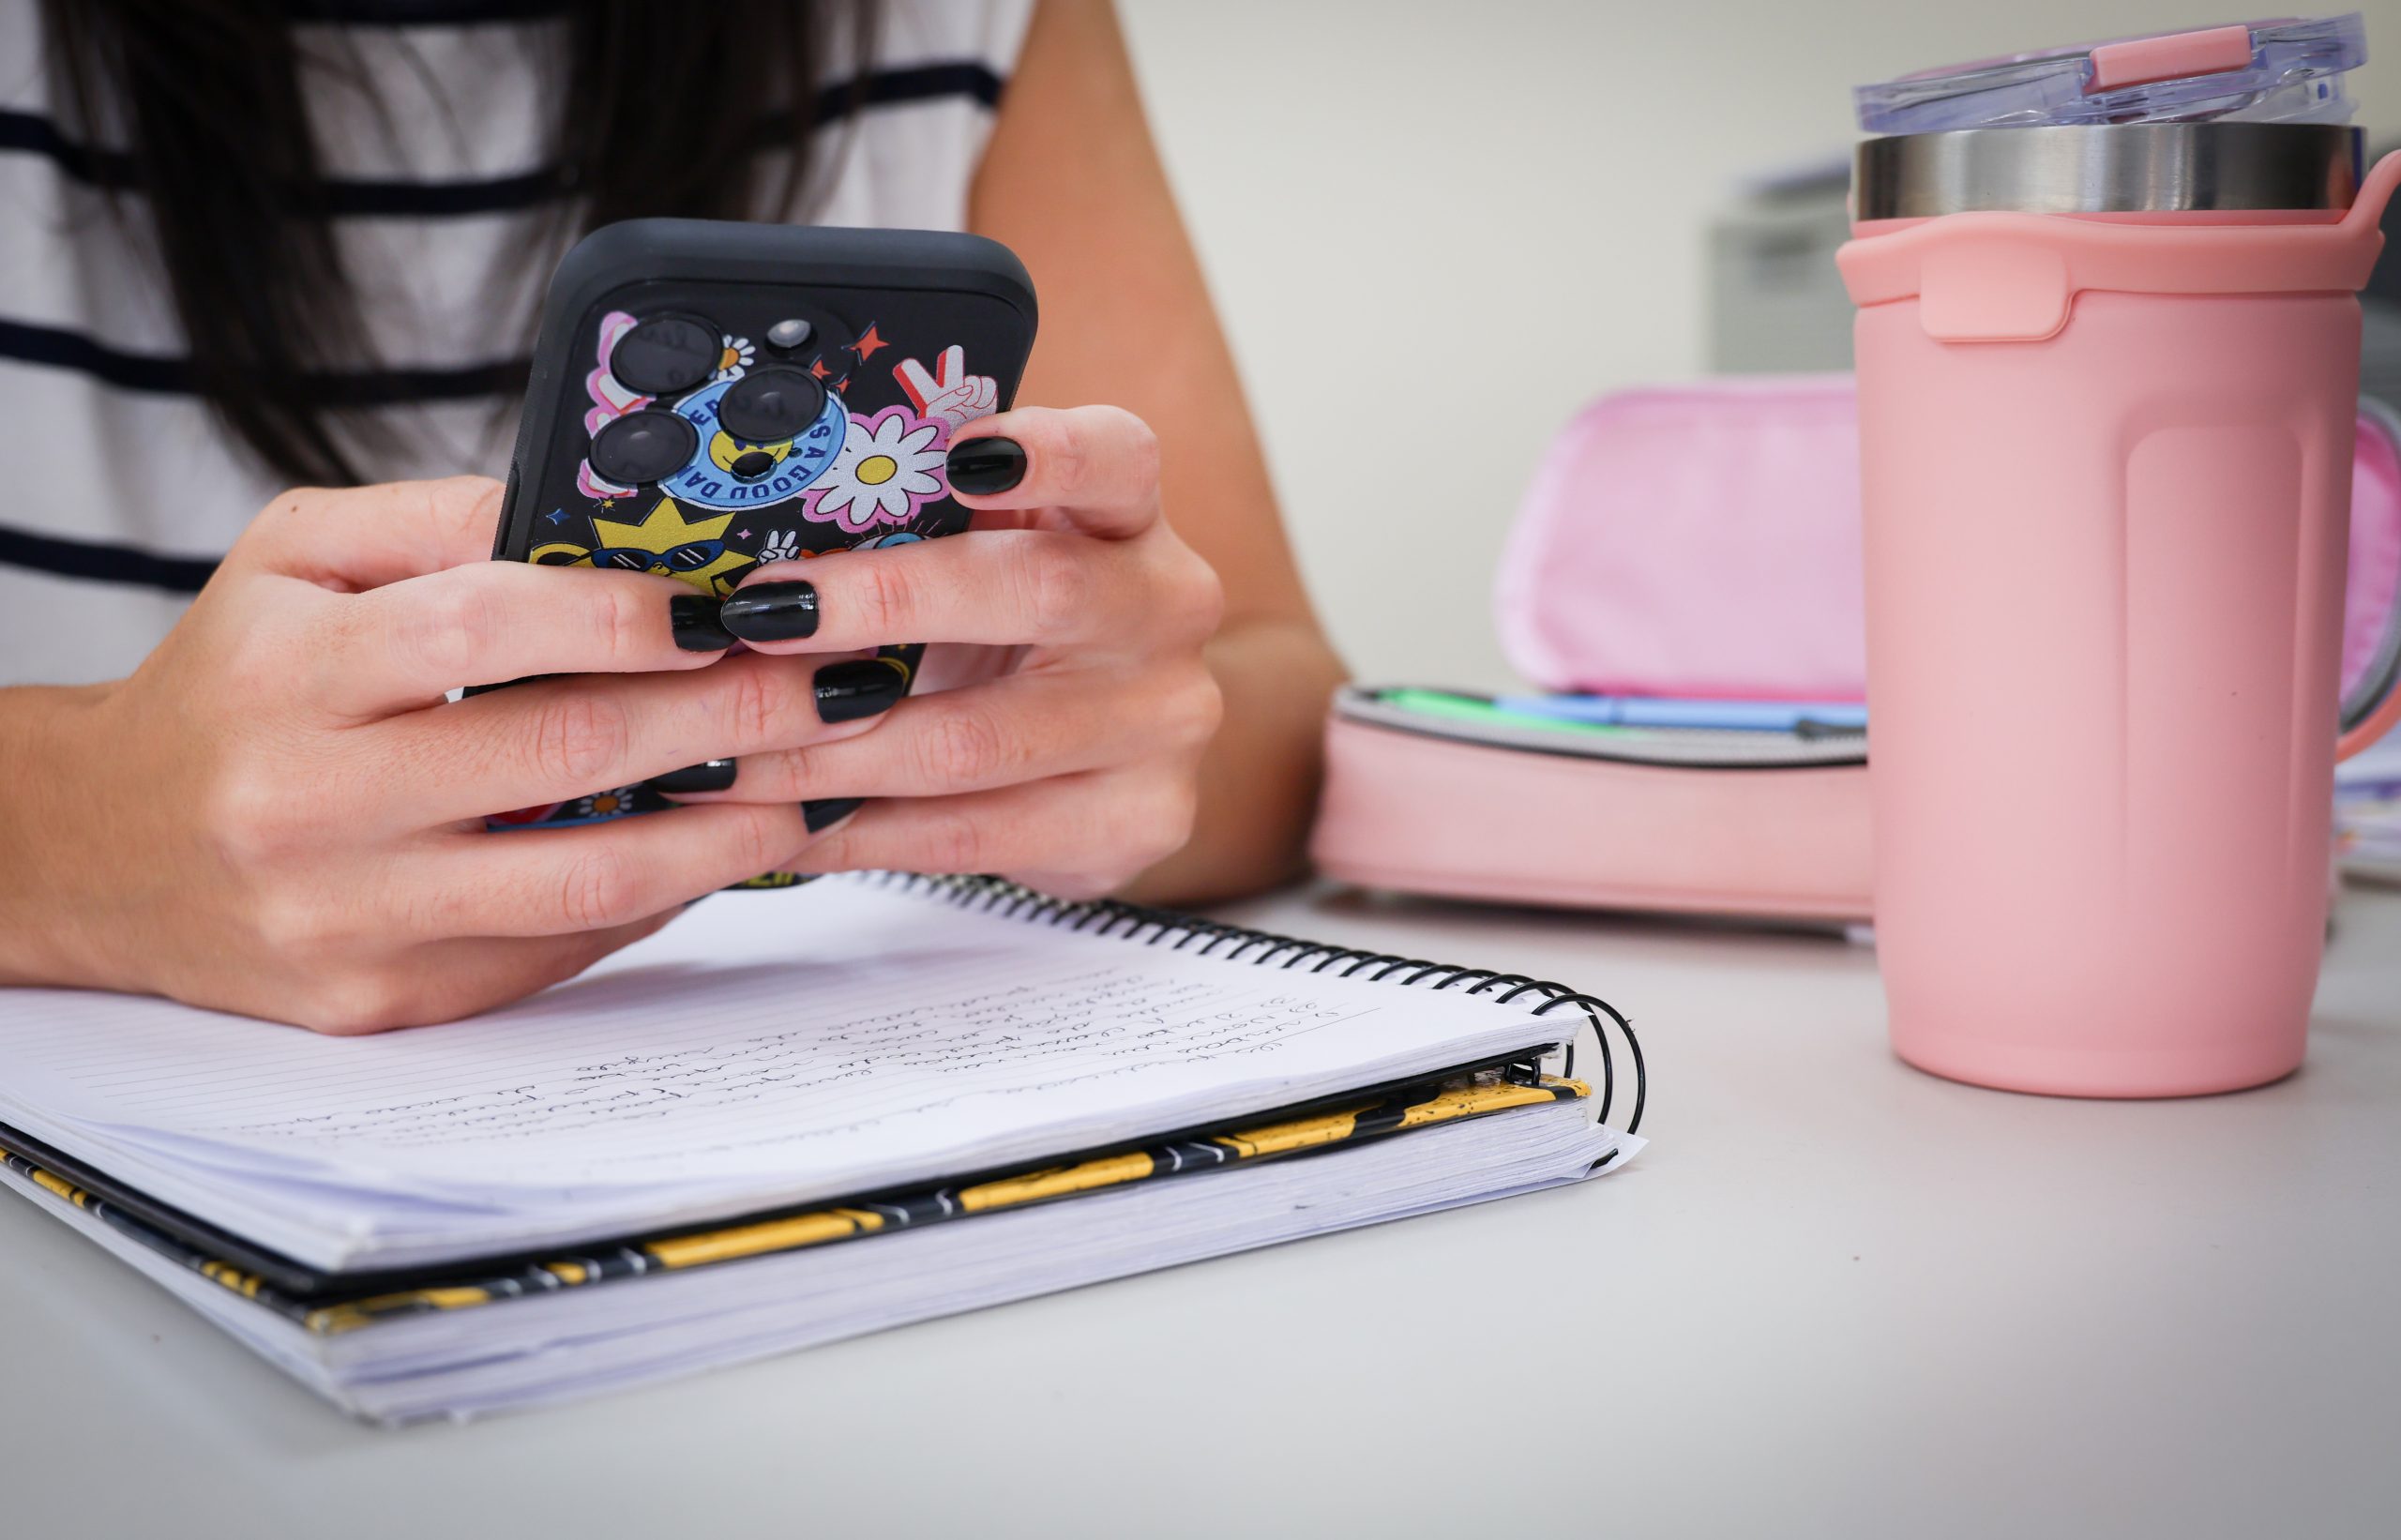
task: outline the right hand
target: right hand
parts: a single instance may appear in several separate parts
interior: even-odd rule
[[[173,632],[129,678],[86,691],[19,692],[56,698],[31,732],[10,734],[21,854],[0,877],[0,980],[137,990],[343,1034],[452,1019],[530,993],[657,929],[698,896],[792,862],[812,838],[798,806],[727,803],[556,830],[485,832],[483,815],[591,794],[714,758],[802,747],[870,731],[876,717],[829,726],[818,718],[808,668],[787,658],[680,649],[671,627],[671,600],[695,591],[667,577],[489,561],[501,498],[497,482],[467,479],[286,493],[258,517]],[[554,674],[561,676],[445,704],[448,688]]]

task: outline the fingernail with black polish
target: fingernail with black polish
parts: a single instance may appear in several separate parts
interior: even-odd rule
[[[1004,436],[985,436],[955,443],[946,455],[946,468],[951,488],[956,491],[977,496],[997,494],[1014,489],[1022,479],[1028,460],[1021,445]]]
[[[890,709],[905,693],[905,679],[900,671],[880,660],[868,659],[832,664],[817,670],[812,686],[822,721],[837,724],[875,715]]]
[[[733,758],[708,761],[652,778],[646,783],[652,790],[670,794],[724,791],[733,784],[737,772],[737,762]]]
[[[671,627],[677,647],[689,652],[719,652],[731,647],[737,638],[719,623],[720,600],[699,593],[674,596],[671,600]]]
[[[821,832],[847,818],[863,805],[864,798],[811,799],[801,804],[806,828],[811,833]]]
[[[740,589],[723,601],[719,616],[725,628],[744,641],[754,642],[803,639],[812,636],[818,629],[820,616],[818,593],[812,584],[804,581],[761,582]]]

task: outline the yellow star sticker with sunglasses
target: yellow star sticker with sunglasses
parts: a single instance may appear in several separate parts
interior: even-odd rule
[[[733,518],[732,512],[697,521],[690,520],[673,500],[664,498],[637,524],[595,516],[593,523],[599,544],[596,550],[563,542],[537,547],[530,559],[542,565],[597,566],[617,569],[666,573],[720,597],[731,591],[736,579],[755,564],[755,558],[728,548],[724,536]]]

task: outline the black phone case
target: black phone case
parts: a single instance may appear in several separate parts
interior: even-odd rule
[[[1021,263],[1000,243],[959,233],[763,225],[685,219],[642,219],[610,225],[582,239],[562,261],[548,294],[494,552],[496,559],[664,572],[720,596],[758,564],[938,537],[966,528],[969,514],[950,497],[942,454],[959,427],[1011,405],[1036,330],[1035,295]],[[612,354],[638,325],[679,317],[687,344],[701,325],[719,340],[716,366],[697,383],[645,395],[616,377]],[[719,404],[744,380],[780,369],[804,371],[824,387],[823,407],[787,439],[740,439],[719,420]],[[668,411],[690,425],[691,452],[673,472],[648,482],[612,479],[594,466],[594,440],[616,420],[643,411]],[[577,824],[672,807],[645,786],[625,786],[493,817],[494,827]],[[877,655],[912,685],[923,644],[893,643]],[[793,879],[776,873],[751,885],[782,885]]]

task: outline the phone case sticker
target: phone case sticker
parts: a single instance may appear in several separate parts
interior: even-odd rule
[[[968,422],[992,414],[997,410],[998,384],[992,376],[967,373],[964,348],[955,343],[942,351],[932,370],[914,358],[905,358],[894,367],[896,380],[919,415],[940,421],[953,430]]]
[[[685,468],[658,485],[669,495],[710,508],[747,509],[788,501],[808,490],[836,460],[842,447],[846,415],[841,396],[828,390],[824,406],[808,427],[793,439],[761,445],[739,439],[722,430],[718,421],[718,402],[738,376],[738,372],[712,383],[676,404],[673,410],[696,428],[702,449]],[[736,477],[732,470],[736,458],[753,450],[763,451],[774,460],[775,469],[763,478],[747,482]]]
[[[595,514],[590,521],[597,544],[589,547],[564,541],[537,546],[529,558],[539,565],[589,566],[671,575],[719,596],[729,593],[741,576],[757,564],[757,559],[734,548],[729,536],[736,517],[730,513],[694,520],[671,498],[662,498],[641,521],[623,521]]]
[[[834,523],[847,533],[864,533],[881,526],[908,525],[926,504],[947,494],[942,476],[945,462],[948,424],[919,417],[906,406],[890,406],[871,416],[850,414],[841,447],[819,484],[810,489],[804,499],[804,517],[811,521]]]

